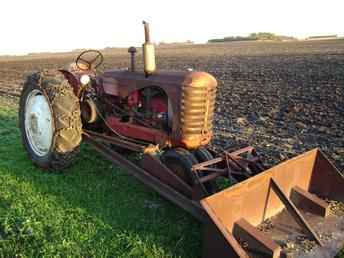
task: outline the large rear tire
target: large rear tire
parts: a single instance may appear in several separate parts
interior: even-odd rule
[[[21,94],[19,110],[19,126],[23,145],[29,157],[33,163],[41,168],[49,170],[60,170],[70,166],[78,152],[82,137],[82,125],[79,100],[74,94],[72,88],[62,74],[50,74],[46,72],[39,72],[28,76]]]

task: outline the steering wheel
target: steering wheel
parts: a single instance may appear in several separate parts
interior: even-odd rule
[[[84,51],[77,57],[75,62],[78,69],[85,71],[98,68],[103,62],[104,61],[104,57],[102,53],[100,51],[96,50],[87,50],[85,51]]]

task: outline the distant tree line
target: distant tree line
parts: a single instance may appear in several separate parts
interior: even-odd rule
[[[296,39],[292,37],[276,35],[277,34],[266,32],[259,32],[257,33],[252,33],[248,36],[244,37],[245,36],[233,36],[221,38],[213,39],[208,40],[208,43],[229,42],[238,41],[248,41],[267,40],[273,40],[277,41],[282,40],[296,40]]]

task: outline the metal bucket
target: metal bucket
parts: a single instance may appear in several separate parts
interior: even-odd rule
[[[326,218],[331,217],[329,204],[325,200],[344,202],[344,177],[326,158],[318,148],[310,151],[278,165],[240,183],[201,200],[201,204],[208,214],[212,221],[206,229],[204,244],[204,257],[258,257],[279,257],[283,254],[281,246],[282,240],[289,237],[282,238],[275,232],[263,232],[255,228],[269,219],[274,219],[276,228],[280,222],[288,229],[288,225],[293,226],[293,223],[300,227],[307,236],[321,246],[325,246],[324,242],[314,228],[320,223],[326,229]],[[284,218],[277,223],[279,216]],[[283,215],[286,211],[290,217]],[[339,215],[337,223],[342,219]]]

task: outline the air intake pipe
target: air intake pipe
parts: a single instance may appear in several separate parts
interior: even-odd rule
[[[156,69],[155,54],[155,50],[154,43],[153,45],[150,41],[149,25],[147,22],[143,21],[145,34],[145,42],[142,47],[143,51],[144,73],[145,72],[146,77],[153,74],[154,73]]]

